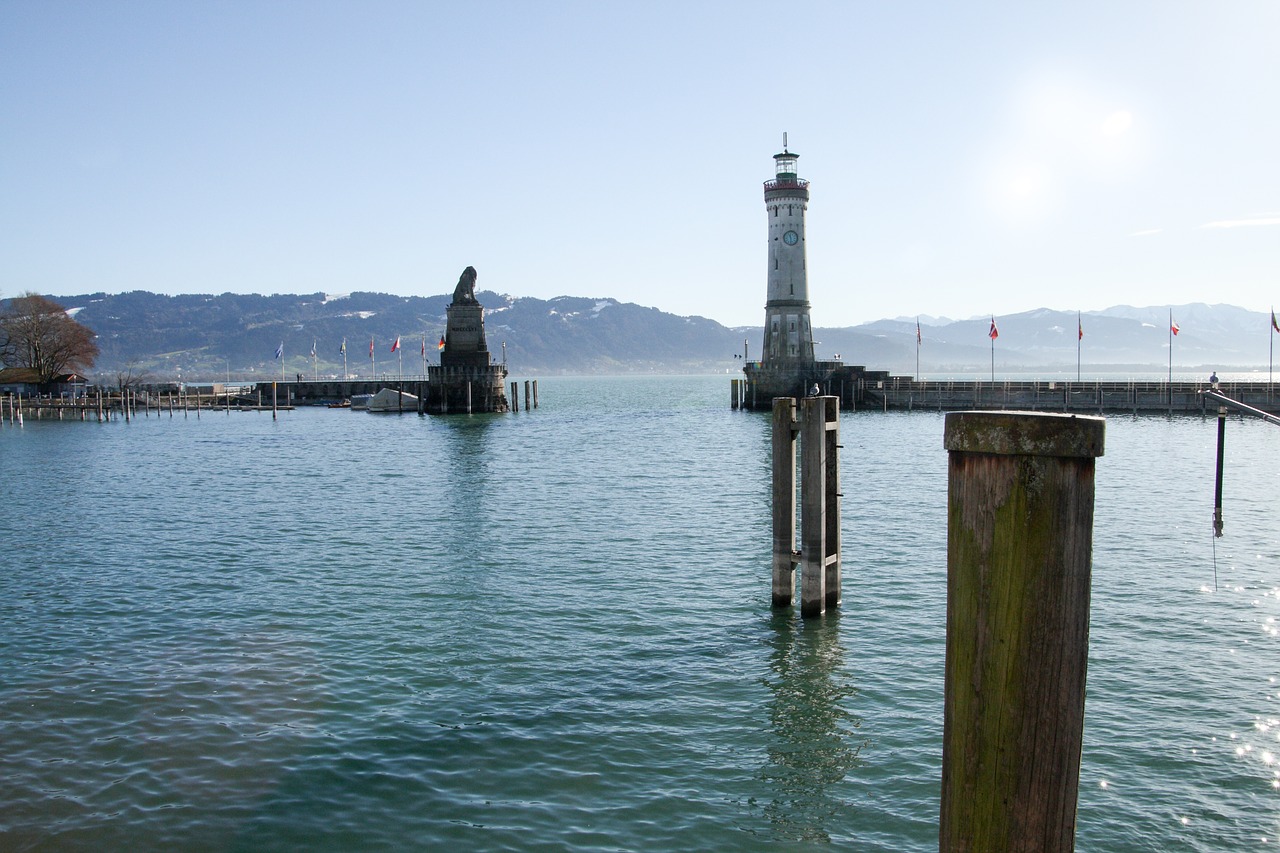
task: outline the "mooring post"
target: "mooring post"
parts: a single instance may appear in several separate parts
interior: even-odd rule
[[[539,405],[538,396],[538,380],[534,379],[533,382],[533,404],[535,409],[537,409]]]
[[[278,419],[278,399],[277,384],[274,380],[272,383],[272,403],[273,421]]]
[[[526,412],[531,411],[531,381],[526,379],[524,382],[524,403]]]
[[[510,404],[512,412],[518,412],[520,409],[519,405],[518,384],[515,380],[510,383],[511,387],[511,397]]]
[[[772,434],[772,511],[773,545],[772,602],[774,607],[790,607],[794,597],[795,571],[800,559],[795,549],[796,438],[797,430],[795,398],[779,397],[773,399]]]
[[[838,606],[841,594],[840,561],[838,450],[838,399],[833,396],[805,397],[800,404],[801,464],[801,513],[802,617],[820,616],[826,609]]]
[[[1043,413],[974,411],[948,413],[943,438],[949,455],[947,605],[943,750],[939,851],[1073,851],[1084,709],[1088,637],[1095,459],[1103,454],[1105,420],[1099,417]]]

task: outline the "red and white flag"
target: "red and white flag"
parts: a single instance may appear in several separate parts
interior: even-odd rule
[[[1277,322],[1277,318],[1274,309],[1272,309],[1271,314],[1271,323],[1272,327],[1276,332],[1280,332],[1280,322]]]
[[[993,316],[991,319],[989,332],[987,336],[993,340],[999,337],[999,333]]]
[[[390,351],[394,353],[399,350],[400,346],[400,338],[398,335],[391,347]]]
[[[1171,321],[1170,331],[1174,335],[1178,335],[1180,330],[1180,326],[1175,321]]]

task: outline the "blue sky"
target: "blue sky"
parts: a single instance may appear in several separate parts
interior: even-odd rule
[[[480,287],[519,296],[606,296],[735,325],[763,322],[766,246],[762,190],[785,130],[812,195],[808,216],[808,264],[815,325],[844,326],[891,316],[996,316],[1041,306],[1067,310],[1204,301],[1265,310],[1280,298],[1280,8],[1274,0],[1034,3],[480,2],[93,2],[0,0],[0,296],[146,290],[165,293],[449,292],[465,265],[477,267]]]

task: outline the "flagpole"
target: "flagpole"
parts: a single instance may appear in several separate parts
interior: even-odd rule
[[[343,382],[347,381],[348,377],[348,370],[347,355],[346,340],[344,336],[341,349],[344,359]]]
[[[281,382],[283,383],[285,380],[285,360],[283,352],[283,342],[280,347],[281,357],[280,355],[282,373],[281,374]]]
[[[921,336],[919,320],[917,315],[917,338],[916,359],[915,380],[920,382],[919,359],[919,355],[921,343]]]
[[[1081,316],[1078,310],[1078,327],[1077,350],[1077,382],[1079,382],[1081,377],[1081,371],[1080,367],[1081,363],[1081,352],[1082,330]]]
[[[1268,384],[1268,403],[1270,403],[1272,398],[1272,368],[1273,362],[1274,340],[1277,328],[1277,323],[1274,306],[1271,306],[1271,326],[1269,330],[1269,361]]]
[[[374,338],[371,336],[370,355],[372,363],[372,378],[375,382],[377,378],[376,373],[376,356],[375,351]]]
[[[422,371],[422,375],[425,380],[427,374],[426,363],[425,334],[424,334],[422,338],[421,352],[423,369]]]
[[[313,337],[313,347],[312,351],[313,365],[313,375],[316,382],[318,382],[318,364],[316,348],[316,341]]]
[[[992,333],[996,330],[993,314],[991,320],[991,330],[989,331],[989,335],[991,347],[991,381],[994,382],[994,342],[997,335]]]
[[[1172,406],[1172,382],[1171,375],[1172,353],[1173,324],[1171,311],[1171,307],[1169,313],[1168,336],[1169,345],[1168,368],[1169,405]]]

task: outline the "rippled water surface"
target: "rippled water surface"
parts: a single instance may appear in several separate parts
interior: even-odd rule
[[[842,611],[811,623],[769,608],[768,416],[728,411],[728,378],[541,380],[539,410],[499,416],[380,416],[337,410],[161,416],[107,424],[36,421],[0,427],[0,847],[6,850],[555,849],[646,850],[847,847],[873,851],[936,850],[941,750],[945,604],[946,470],[941,414],[842,414],[845,584]],[[1226,538],[1211,540],[1215,420],[1110,417],[1105,456],[1098,461],[1090,662],[1077,850],[1271,850],[1280,837],[1280,427],[1232,418],[1227,429]]]

